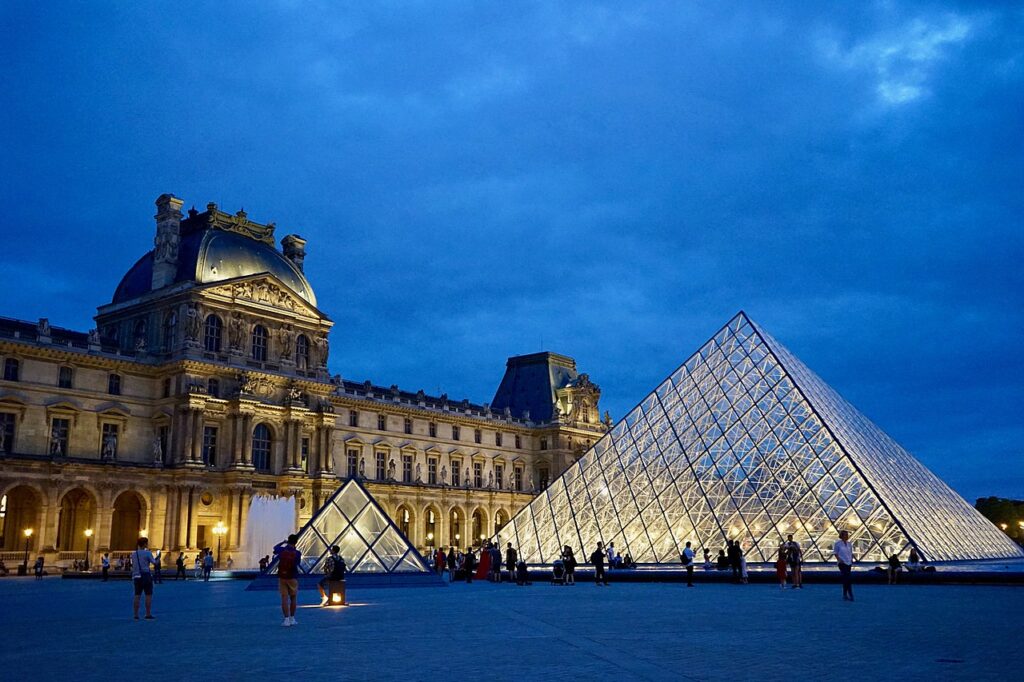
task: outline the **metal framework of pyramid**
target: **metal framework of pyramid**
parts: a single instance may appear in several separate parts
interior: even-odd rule
[[[337,544],[350,573],[422,573],[433,574],[416,550],[364,487],[355,479],[350,479],[336,491],[300,530],[296,547],[302,554],[300,572],[306,574],[323,573],[323,566],[331,546]],[[277,574],[277,559],[268,568],[268,573]]]
[[[501,530],[501,542],[512,540],[528,563],[551,563],[566,544],[587,556],[598,541],[613,542],[619,554],[629,553],[639,563],[677,563],[686,541],[717,554],[728,539],[739,540],[751,561],[774,561],[780,544],[790,534],[801,544],[807,561],[830,561],[839,530],[849,530],[858,561],[879,561],[915,546],[930,561],[1022,557],[1016,544],[741,312]]]

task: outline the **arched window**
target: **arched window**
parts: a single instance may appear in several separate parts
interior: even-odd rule
[[[407,537],[409,536],[411,517],[409,510],[403,507],[398,510],[398,522],[399,530]]]
[[[206,318],[204,326],[204,349],[208,352],[216,353],[221,351],[223,323],[218,316],[211,314]]]
[[[253,329],[251,343],[251,356],[253,360],[262,362],[266,361],[267,355],[267,351],[268,333],[265,327],[261,325],[256,325]]]
[[[176,332],[177,318],[175,312],[170,312],[166,317],[164,321],[163,338],[163,345],[165,352],[169,352],[173,350],[176,338]]]
[[[298,369],[303,370],[307,369],[309,364],[309,338],[302,334],[299,334],[296,340],[296,364]]]
[[[270,472],[270,459],[272,440],[270,428],[265,424],[261,423],[255,427],[252,437],[252,462],[255,469],[261,472]]]
[[[425,514],[424,536],[426,540],[426,546],[435,546],[436,537],[437,527],[437,521],[435,515],[435,510],[428,508]]]

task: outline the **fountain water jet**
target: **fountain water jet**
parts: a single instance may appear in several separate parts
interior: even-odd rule
[[[244,536],[244,544],[247,567],[257,567],[261,557],[272,554],[273,546],[285,539],[289,534],[297,532],[296,521],[296,497],[286,497],[254,496],[251,501]]]

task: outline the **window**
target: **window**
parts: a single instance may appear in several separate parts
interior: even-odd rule
[[[523,467],[514,467],[514,487],[516,491],[523,491]]]
[[[251,358],[256,361],[261,362],[265,362],[267,358],[268,338],[268,333],[265,327],[261,325],[256,325],[253,329],[251,337]]]
[[[482,443],[482,433],[480,429],[474,429],[474,442],[478,444]]]
[[[427,483],[431,485],[437,485],[437,467],[438,461],[436,457],[429,457],[427,461],[428,465],[427,470]]]
[[[207,384],[207,392],[211,397],[218,398],[220,397],[220,386],[219,379],[215,378],[209,378]]]
[[[398,513],[398,526],[402,534],[408,537],[410,529],[410,513],[408,509],[402,506]]]
[[[121,395],[121,377],[117,374],[113,373],[108,375],[108,387],[107,392],[112,395]]]
[[[546,489],[548,486],[549,473],[549,469],[545,467],[539,468],[539,473],[540,485],[539,489],[542,490]]]
[[[504,465],[500,464],[494,464],[495,480],[495,484],[498,489],[502,489],[504,486]]]
[[[452,439],[455,440],[460,440],[460,427],[453,424],[452,429]]]
[[[162,386],[162,392],[163,398],[169,398],[171,394],[171,378],[164,378]]]
[[[4,369],[3,378],[8,381],[19,381],[20,368],[20,364],[18,360],[14,358],[7,358],[4,362]]]
[[[503,443],[503,436],[501,432],[496,432],[495,435],[495,445],[499,447],[501,447]]]
[[[451,478],[452,482],[452,485],[457,487],[461,485],[461,460],[457,459],[451,459],[452,469],[452,474]]]
[[[426,542],[428,546],[435,546],[436,528],[436,519],[434,511],[432,509],[428,509],[426,515],[425,532]]]
[[[521,437],[519,434],[515,434],[514,439],[514,444],[516,449],[521,449],[522,447]]]
[[[310,443],[310,439],[307,437],[302,437],[300,443],[300,468],[308,473]]]
[[[377,416],[377,430],[386,430],[387,427],[386,422],[386,416],[382,414]]]
[[[255,427],[252,437],[252,461],[254,468],[258,471],[266,473],[270,473],[272,437],[270,429],[267,425],[261,423]]]
[[[460,544],[461,536],[461,518],[459,512],[456,510],[452,510],[450,518],[450,544],[458,546]]]
[[[428,432],[430,437],[435,438],[437,437],[437,424],[434,422],[430,422],[428,426]]]
[[[403,483],[412,483],[413,479],[413,459],[412,455],[402,455],[402,479]]]
[[[117,456],[118,443],[119,439],[119,425],[112,423],[103,423],[101,433],[101,447],[100,454],[102,460],[115,460]]]
[[[13,448],[15,433],[16,414],[10,413],[0,413],[0,452],[8,454],[13,452]]]
[[[223,324],[221,320],[218,316],[211,314],[206,319],[204,325],[204,348],[206,352],[217,353],[221,352]]]
[[[72,388],[73,380],[73,370],[71,367],[63,366],[58,369],[58,380],[57,384],[59,388],[63,388],[68,389]]]
[[[202,454],[202,461],[204,465],[211,466],[216,465],[217,437],[219,429],[215,426],[205,426],[203,431]]]
[[[386,476],[386,459],[387,453],[383,451],[375,451],[376,477],[377,480],[385,480]]]
[[[164,321],[163,338],[163,345],[165,352],[169,352],[173,350],[176,337],[176,314],[172,312],[166,316]]]
[[[359,412],[353,409],[349,409],[349,415],[348,422],[350,427],[359,427]]]
[[[308,368],[309,362],[309,338],[302,334],[299,334],[296,340],[296,365],[298,369],[304,370]]]
[[[541,439],[540,437],[540,449],[543,450],[547,450],[548,448],[548,441],[546,437],[542,437]]]
[[[483,464],[480,462],[473,462],[473,483],[474,487],[479,488],[483,488]]]
[[[160,426],[158,429],[158,438],[160,446],[160,463],[166,463],[167,457],[170,430],[168,426]]]
[[[411,419],[405,417],[404,422],[404,434],[413,434],[413,423]]]
[[[51,455],[63,456],[67,456],[68,452],[68,447],[70,427],[70,420],[65,418],[54,418],[51,423],[50,446],[49,451]]]
[[[359,449],[349,448],[346,453],[347,459],[347,476],[351,478],[358,476],[358,469]]]

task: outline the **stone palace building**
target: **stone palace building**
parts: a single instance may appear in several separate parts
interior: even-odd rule
[[[493,533],[605,433],[609,419],[599,417],[599,390],[569,357],[547,352],[510,358],[492,402],[483,404],[331,376],[328,371],[330,321],[303,272],[306,241],[292,233],[275,245],[273,224],[252,223],[243,211],[229,215],[214,204],[182,214],[183,201],[166,193],[157,199],[154,247],[127,271],[109,303],[98,308],[95,329],[84,333],[37,322],[0,318],[0,554],[10,568],[28,552],[60,565],[110,550],[115,556],[132,548],[140,533],[149,536],[153,547],[189,553],[218,544],[241,565],[254,563],[245,546],[248,513],[255,496],[294,497],[297,529],[346,478],[358,476],[417,547],[475,543]]]

